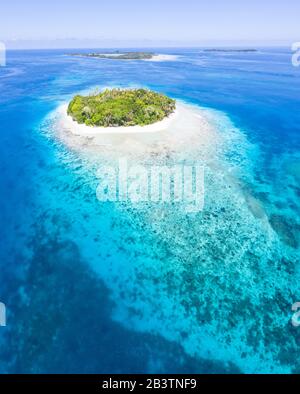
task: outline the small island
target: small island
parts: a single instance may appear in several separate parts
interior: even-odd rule
[[[215,52],[232,53],[246,53],[257,52],[257,49],[252,48],[240,49],[221,48],[214,48],[212,49],[204,49],[204,52]]]
[[[68,115],[75,121],[80,124],[85,124],[86,126],[97,127],[146,126],[161,121],[166,118],[176,110],[176,102],[165,95],[145,89],[121,89],[115,88],[113,89],[107,89],[100,93],[97,93],[86,96],[76,95],[69,104],[67,111]]]
[[[75,53],[70,55],[72,56],[76,56],[94,58],[102,59],[119,60],[151,60],[155,55],[154,53],[150,52],[127,52],[121,53],[118,51],[114,51],[116,52],[108,53],[86,53],[88,54],[80,53]]]

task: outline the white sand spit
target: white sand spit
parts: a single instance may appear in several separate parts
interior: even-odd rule
[[[177,55],[171,55],[161,54],[157,54],[159,55],[155,55],[150,59],[142,59],[145,61],[156,62],[171,61],[175,61],[179,58],[178,57]]]

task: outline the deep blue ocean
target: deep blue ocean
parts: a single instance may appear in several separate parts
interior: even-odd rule
[[[261,48],[256,52],[210,52],[194,49],[156,49],[158,53],[179,55],[177,60],[157,62],[104,60],[68,56],[75,50],[8,51],[6,67],[0,67],[0,225],[0,301],[6,305],[7,325],[0,328],[0,373],[230,373],[237,372],[300,373],[300,328],[291,325],[292,305],[300,299],[300,69],[292,66],[290,48]],[[143,86],[164,93],[174,98],[200,107],[206,111],[223,143],[216,149],[222,170],[210,166],[207,179],[204,211],[193,215],[165,207],[162,214],[145,206],[140,209],[123,209],[112,203],[102,204],[97,200],[95,190],[96,176],[79,153],[69,148],[56,138],[52,113],[78,93],[91,88]],[[184,153],[188,158],[190,146],[184,146]]]

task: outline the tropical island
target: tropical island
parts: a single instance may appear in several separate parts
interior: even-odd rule
[[[145,89],[121,89],[115,88],[113,89],[107,89],[100,93],[97,92],[88,96],[76,95],[71,101],[68,106],[67,113],[71,118],[79,124],[83,124],[87,126],[96,127],[111,127],[146,126],[163,120],[173,113],[176,108],[176,102],[165,95]]]
[[[121,53],[118,51],[114,51],[116,52],[108,53],[86,53],[88,54],[80,53],[75,53],[70,55],[73,56],[78,56],[85,57],[102,59],[119,60],[148,60],[152,59],[155,55],[155,53],[149,52],[127,52]]]
[[[257,52],[257,49],[252,48],[240,49],[221,48],[213,48],[211,49],[204,49],[204,52],[217,52],[232,53],[246,53]]]

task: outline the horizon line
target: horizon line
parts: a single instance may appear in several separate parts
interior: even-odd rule
[[[258,41],[249,39],[247,40],[202,40],[204,41],[195,40],[191,41],[187,40],[180,41],[147,39],[139,40],[129,39],[125,40],[117,39],[92,39],[82,38],[84,39],[72,38],[46,39],[41,38],[39,39],[8,39],[0,40],[5,46],[7,50],[43,50],[60,49],[64,50],[77,49],[117,49],[168,48],[205,48],[209,47],[232,48],[252,48],[275,47],[288,47],[298,40],[277,39],[271,40],[262,40]]]
[[[55,51],[56,50],[101,50],[106,49],[117,50],[121,49],[126,50],[140,50],[163,49],[201,49],[206,48],[217,49],[221,48],[228,49],[252,49],[275,48],[290,48],[290,44],[265,44],[263,45],[240,46],[228,45],[219,45],[214,46],[210,45],[197,45],[175,46],[151,46],[147,47],[137,46],[120,47],[116,46],[106,47],[87,47],[89,46],[83,47],[26,47],[12,48],[6,47],[6,51],[18,51],[51,50]]]

